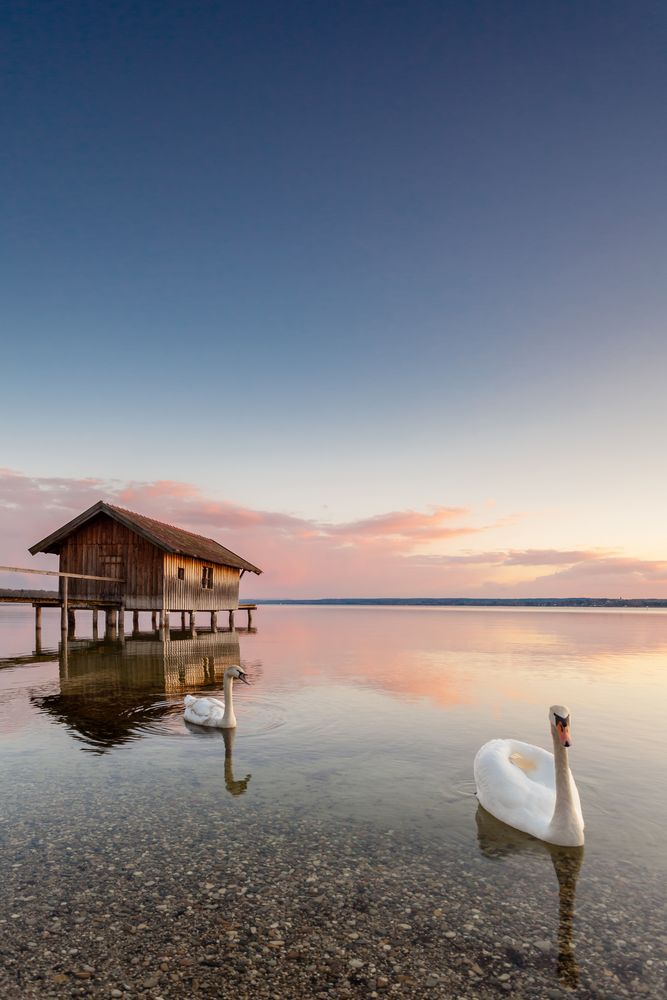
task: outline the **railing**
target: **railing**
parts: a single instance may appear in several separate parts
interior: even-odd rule
[[[68,597],[68,579],[71,578],[87,580],[92,580],[123,583],[124,579],[118,578],[88,575],[57,571],[51,571],[17,567],[0,566],[0,571],[24,573],[39,575],[50,575],[63,578],[62,599],[61,624],[61,630],[67,632]]]

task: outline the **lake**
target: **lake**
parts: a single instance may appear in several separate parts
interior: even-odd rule
[[[40,653],[36,653],[32,610],[0,607],[0,941],[1,996],[229,997],[662,997],[667,994],[665,901],[667,613],[650,611],[260,606],[251,630],[189,633],[172,632],[168,643],[151,633],[142,614],[139,634],[94,642],[88,613],[78,613],[76,637],[59,649],[59,614],[45,610]],[[556,850],[499,824],[477,806],[472,777],[473,755],[492,736],[510,736],[551,749],[547,712],[553,702],[572,710],[571,762],[587,826],[584,850]],[[189,726],[183,722],[183,694],[193,691],[221,694],[223,670],[240,662],[251,683],[233,688],[238,726],[232,734]]]

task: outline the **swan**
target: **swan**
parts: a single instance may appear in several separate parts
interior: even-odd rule
[[[239,666],[233,665],[225,670],[223,679],[224,701],[213,697],[197,697],[190,695],[186,695],[184,701],[185,708],[184,715],[185,721],[201,726],[229,729],[236,727],[237,723],[233,708],[232,689],[233,681],[238,678],[245,683],[249,683],[245,673]]]
[[[503,822],[550,844],[572,847],[581,846],[584,842],[584,824],[578,791],[569,768],[567,749],[571,746],[570,733],[570,710],[561,704],[549,708],[549,718],[554,750],[553,754],[539,747],[511,739],[494,739],[482,746],[475,757],[474,774],[479,802],[487,811]]]

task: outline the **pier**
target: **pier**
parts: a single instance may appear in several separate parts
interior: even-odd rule
[[[37,649],[41,644],[42,609],[56,607],[61,608],[61,632],[65,638],[75,635],[77,610],[90,610],[93,616],[93,636],[97,635],[99,626],[98,617],[100,609],[105,613],[105,631],[107,635],[123,634],[126,609],[121,599],[115,601],[104,598],[68,598],[69,579],[74,579],[122,583],[118,578],[79,574],[20,567],[0,566],[0,571],[52,576],[58,576],[62,582],[61,591],[17,589],[0,589],[0,604],[27,604],[35,608],[35,628]],[[164,639],[169,637],[170,611],[166,609],[134,608],[132,612],[132,634],[139,632],[139,612],[150,613],[152,630],[162,632]],[[237,609],[223,609],[228,611],[228,627],[233,630],[235,623],[235,611],[245,611],[247,615],[247,628],[251,629],[253,611],[257,610],[257,604],[238,604]],[[181,631],[189,631],[192,636],[197,634],[195,618],[196,610],[189,610],[186,624],[186,611],[180,612]],[[218,610],[210,610],[210,632],[218,632]]]

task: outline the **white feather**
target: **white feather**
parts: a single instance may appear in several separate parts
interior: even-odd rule
[[[564,832],[562,820],[557,830],[554,824],[557,800],[554,755],[539,747],[513,739],[494,739],[482,746],[475,757],[474,772],[478,798],[482,806],[499,820],[517,829],[549,842],[570,845],[583,843],[583,819],[578,791],[568,767],[567,774],[571,820]]]

